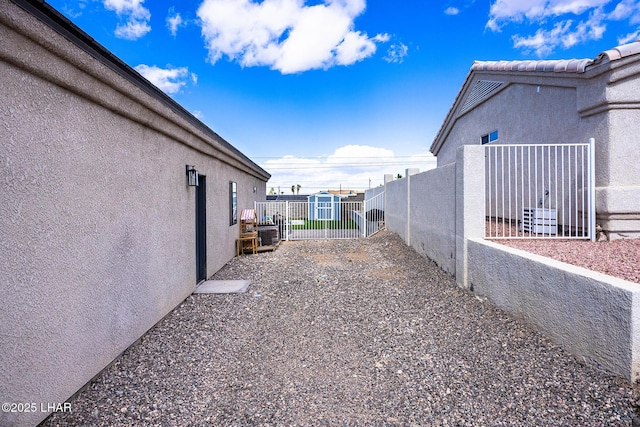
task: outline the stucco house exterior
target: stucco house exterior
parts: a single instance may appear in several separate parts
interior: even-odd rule
[[[499,144],[550,144],[587,142],[591,138],[595,139],[596,218],[610,239],[640,236],[640,40],[602,52],[595,59],[520,61],[476,61],[471,68],[431,147],[431,152],[437,156],[438,168],[456,162],[456,149],[462,145]]]
[[[39,404],[64,402],[194,291],[198,282],[208,277],[234,257],[238,226],[232,219],[235,210],[254,207],[254,201],[264,201],[269,174],[47,4],[37,0],[0,0],[0,193],[0,395],[4,402],[36,403],[36,412],[0,412],[0,426],[35,425],[49,415]],[[198,186],[189,185],[188,169],[198,172]]]

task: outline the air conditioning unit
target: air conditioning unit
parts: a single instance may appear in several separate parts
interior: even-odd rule
[[[537,234],[557,235],[557,216],[556,209],[538,208],[523,208],[522,211],[521,231]]]

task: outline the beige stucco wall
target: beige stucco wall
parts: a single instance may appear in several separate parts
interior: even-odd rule
[[[596,208],[598,221],[607,232],[610,239],[629,237],[640,237],[640,139],[638,135],[640,119],[640,61],[636,55],[597,66],[587,74],[589,79],[582,83],[578,106],[585,122],[596,117],[601,117],[596,130]]]
[[[522,81],[509,84],[492,97],[457,118],[437,156],[438,167],[455,162],[457,148],[463,145],[481,145],[481,136],[499,130],[499,143],[512,144],[528,144],[578,142],[586,142],[586,131],[579,126],[580,118],[576,110],[576,87],[541,85],[536,84],[524,78]],[[475,79],[505,81],[504,76],[494,75],[483,75]],[[562,81],[556,83],[567,84]],[[470,86],[475,85],[475,81]]]
[[[193,164],[207,179],[207,263],[209,276],[234,256],[234,242],[238,232],[237,226],[229,226],[228,181],[238,182],[238,208],[251,207],[255,199],[264,199],[267,175],[211,134],[191,125],[188,120],[107,68],[7,0],[0,0],[0,99],[0,181],[2,188],[0,195],[0,396],[3,402],[63,402],[192,292],[196,284],[195,235],[195,188],[187,187],[185,164]],[[0,426],[33,425],[48,415],[45,411],[30,413],[0,413]]]
[[[455,274],[455,264],[456,248],[455,237],[456,195],[455,189],[456,175],[456,165],[454,164],[427,171],[411,176],[411,186],[409,207],[410,213],[410,244],[419,253],[433,260],[441,269],[450,274]],[[391,210],[396,207],[392,205]]]

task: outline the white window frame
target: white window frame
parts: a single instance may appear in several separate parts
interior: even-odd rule
[[[330,221],[334,220],[335,197],[331,196],[326,196],[317,196],[315,206],[315,216],[316,220],[321,220]],[[327,210],[330,210],[328,217],[322,217],[321,218],[320,211],[325,215]],[[321,201],[320,198],[329,198],[330,200]]]
[[[492,143],[498,141],[499,137],[499,134],[498,129],[495,130],[487,134],[485,134],[481,136],[481,145],[484,145]],[[484,143],[485,139],[486,137],[486,143],[485,141]]]

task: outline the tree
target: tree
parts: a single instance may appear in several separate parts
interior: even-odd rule
[[[292,185],[291,188],[292,194],[295,194],[295,185]]]
[[[275,195],[276,193],[274,187],[271,187],[268,194],[271,195]]]
[[[299,194],[300,188],[301,190],[301,185],[299,184],[297,184],[296,187],[296,194]]]
[[[399,172],[396,177],[398,179],[404,178],[403,177]]]

